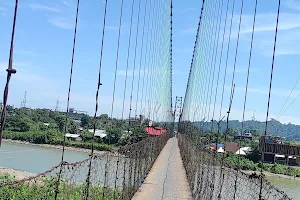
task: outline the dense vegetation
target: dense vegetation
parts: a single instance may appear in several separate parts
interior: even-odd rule
[[[87,115],[72,113],[68,119],[64,113],[56,112],[45,109],[35,109],[21,108],[19,109],[9,109],[5,125],[4,138],[8,139],[24,141],[40,144],[45,144],[62,145],[64,136],[65,133],[80,134],[82,138],[82,142],[67,140],[66,143],[67,146],[71,146],[85,148],[91,148],[92,142],[92,134],[87,130],[95,128],[105,130],[107,134],[107,136],[101,139],[100,137],[95,138],[95,149],[100,150],[112,150],[117,146],[135,142],[143,139],[147,136],[144,130],[144,126],[137,126],[133,123],[129,123],[124,120],[113,119],[109,118],[107,114],[102,114],[95,120],[91,117]],[[123,132],[127,130],[131,132]]]
[[[300,177],[300,168],[293,167],[279,164],[270,164],[264,163],[263,165],[259,162],[260,163],[256,163],[249,159],[250,154],[246,157],[239,157],[238,155],[230,153],[227,157],[226,159],[226,163],[231,167],[234,168],[238,168],[244,170],[249,170],[256,171],[262,168],[263,166],[263,170],[269,172],[276,174],[280,174],[297,177]]]
[[[296,141],[300,142],[300,125],[290,124],[292,123],[284,124],[283,124],[278,121],[274,119],[271,119],[268,123],[268,128],[267,133],[273,135],[284,137],[289,141]],[[249,121],[245,121],[244,126],[245,133],[246,132],[250,132],[254,134],[255,135],[261,135],[265,130],[265,122],[255,121],[251,120]],[[241,127],[242,129],[242,124],[240,121],[236,120],[231,120],[228,125],[232,133],[235,134],[240,133]],[[205,122],[204,125],[204,131],[209,132],[210,132],[211,128],[211,122]],[[226,123],[227,122],[223,121],[220,124],[220,129],[223,133],[226,129]],[[213,132],[217,132],[217,123],[218,122],[214,121],[213,130]],[[194,123],[198,128],[202,126],[202,122],[196,122]]]
[[[278,164],[269,164],[265,163],[261,166],[260,160],[261,156],[259,152],[259,141],[260,135],[258,131],[251,131],[254,138],[255,139],[251,140],[244,139],[246,140],[236,141],[236,142],[240,143],[240,147],[244,147],[246,146],[251,148],[251,152],[248,153],[245,157],[241,156],[231,153],[226,153],[226,162],[229,167],[242,169],[243,170],[251,170],[255,171],[262,168],[263,166],[263,170],[266,171],[277,174],[282,174],[291,176],[300,177],[300,167],[292,167],[284,165]],[[216,128],[212,135],[207,127],[203,131],[199,127],[203,128],[197,123],[196,125],[189,122],[183,122],[179,128],[179,131],[187,131],[194,135],[194,139],[200,142],[200,144],[220,143],[224,144],[225,141],[234,141],[234,136],[239,133],[232,128],[230,128],[226,134],[217,134],[215,131],[217,131]],[[218,156],[224,156],[221,152]],[[224,129],[225,131],[221,133],[225,133],[226,129]]]
[[[57,178],[53,177],[51,178],[45,177],[40,180],[34,183],[23,183],[12,185],[8,185],[0,187],[0,195],[1,199],[6,200],[32,199],[54,199],[56,186],[56,182]],[[58,195],[58,199],[70,199],[74,200],[81,199],[85,196],[84,192],[86,188],[86,184],[74,184],[72,185],[66,182],[61,181]],[[121,199],[122,195],[120,191],[115,190],[111,188],[107,188],[103,192],[103,187],[99,185],[94,185],[89,187],[90,199],[101,200],[117,199]],[[7,183],[13,181],[15,177],[8,175],[0,176],[0,186],[1,184],[1,180],[3,180],[2,183]]]

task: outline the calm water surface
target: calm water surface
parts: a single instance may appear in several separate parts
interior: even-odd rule
[[[48,148],[36,146],[25,144],[21,144],[10,142],[4,141],[0,149],[0,166],[34,173],[39,173],[43,172],[60,163],[62,150],[52,148]],[[64,158],[68,162],[80,161],[89,157],[87,153],[71,151],[66,150]]]
[[[279,189],[283,191],[290,197],[296,200],[300,200],[300,180],[292,180],[284,178],[274,177],[275,176],[270,176],[266,178]]]

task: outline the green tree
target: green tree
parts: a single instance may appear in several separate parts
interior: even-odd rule
[[[109,118],[107,114],[102,114],[98,117],[102,120],[106,120],[109,119]]]
[[[66,117],[62,115],[57,115],[57,117],[56,115],[54,119],[56,123],[57,124],[60,131],[61,132],[65,131],[64,130],[64,129],[66,122]]]
[[[85,128],[89,128],[90,126],[91,121],[92,121],[90,117],[88,115],[84,115],[83,117],[82,115],[81,122],[81,126]]]

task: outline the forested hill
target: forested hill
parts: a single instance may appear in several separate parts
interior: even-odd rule
[[[291,123],[287,124],[283,124],[276,120],[272,119],[268,122],[268,128],[267,133],[272,135],[276,135],[284,137],[286,137],[286,140],[291,140],[300,141],[300,125],[291,124]],[[245,133],[246,132],[251,132],[256,134],[260,134],[264,133],[265,127],[265,122],[255,121],[250,120],[252,121],[245,121],[244,126]],[[240,121],[236,120],[232,120],[230,121],[229,122],[229,126],[230,130],[236,134],[238,134],[241,130],[242,124]],[[205,122],[204,125],[204,131],[210,131],[211,129],[211,122]],[[223,121],[220,123],[220,127],[221,133],[225,131],[226,129],[226,123],[227,122]],[[214,121],[213,132],[217,132],[217,123],[218,122]],[[201,127],[201,122],[195,122],[196,127]]]

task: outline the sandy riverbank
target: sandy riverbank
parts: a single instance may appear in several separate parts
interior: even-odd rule
[[[4,175],[8,174],[15,177],[16,180],[20,180],[30,177],[35,176],[36,174],[24,171],[16,170],[4,167],[1,167],[0,165],[0,176],[4,176]]]
[[[3,139],[4,143],[6,141],[20,144],[24,144],[29,145],[42,147],[47,148],[49,148],[61,150],[63,149],[63,146],[59,145],[42,144],[36,144],[28,142],[22,141],[17,140]],[[65,147],[65,150],[80,152],[86,153],[90,154],[92,152],[90,151],[92,150],[88,149],[73,147]],[[94,150],[94,154],[101,155],[102,155],[109,152],[108,151],[102,151]],[[113,154],[115,153],[111,153],[111,152],[109,153]]]

